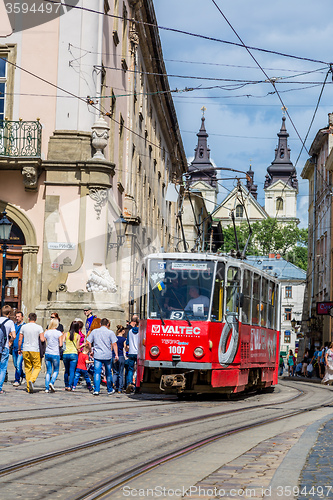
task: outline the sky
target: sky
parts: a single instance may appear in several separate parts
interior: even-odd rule
[[[165,63],[169,76],[169,83],[171,89],[202,88],[194,91],[173,94],[178,119],[187,158],[193,157],[202,115],[201,107],[205,105],[205,122],[211,154],[216,166],[247,171],[251,162],[255,182],[258,186],[258,202],[264,206],[264,193],[263,188],[267,168],[274,159],[282,117],[281,103],[272,85],[245,48],[160,29],[160,34]],[[239,0],[215,1],[231,25],[246,45],[324,62],[313,62],[252,50],[251,52],[270,79],[276,79],[276,86],[300,137],[304,140],[310,125],[332,57],[331,35],[333,31],[332,0],[322,0],[316,3],[312,0],[297,0],[276,2]],[[177,29],[222,40],[240,43],[236,35],[211,0],[155,0],[154,5],[159,26]],[[328,125],[328,113],[333,112],[333,91],[332,74],[329,74],[312,127],[305,144],[308,151],[318,130]],[[297,215],[300,220],[300,227],[307,227],[308,193],[308,181],[299,177],[309,155],[304,149],[296,165],[299,184]],[[288,117],[286,121],[292,163],[296,164],[302,145]],[[221,182],[218,203],[222,200],[233,186],[233,181]],[[185,75],[217,79],[225,79],[261,82],[248,84],[237,82],[197,79],[180,77]],[[229,172],[219,172],[219,178],[231,177]],[[213,85],[221,88],[204,89]]]

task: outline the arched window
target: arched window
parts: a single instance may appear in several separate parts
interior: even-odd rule
[[[278,211],[282,211],[283,209],[283,199],[280,197],[279,196],[276,200],[276,210]]]
[[[240,217],[239,218],[243,217],[243,206],[241,205],[237,205],[236,208],[236,217]]]

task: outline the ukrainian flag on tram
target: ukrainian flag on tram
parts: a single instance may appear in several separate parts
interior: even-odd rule
[[[163,281],[161,281],[157,283],[157,287],[159,291],[163,291],[161,290],[165,289],[165,285]]]

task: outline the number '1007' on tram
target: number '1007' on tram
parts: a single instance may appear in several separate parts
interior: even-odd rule
[[[280,317],[279,312],[280,293],[278,280],[243,261],[226,256],[181,253],[151,254],[145,260],[142,273],[142,287],[140,311],[139,346],[137,368],[137,385],[147,392],[202,393],[209,392],[234,393],[253,388],[264,388],[276,384],[278,379],[278,369]]]

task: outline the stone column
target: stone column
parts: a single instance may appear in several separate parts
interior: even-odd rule
[[[22,245],[23,257],[22,284],[22,311],[26,317],[30,312],[34,312],[36,307],[39,303],[40,299],[40,295],[38,292],[40,281],[40,270],[38,270],[37,261],[37,254],[40,247],[36,245]]]

